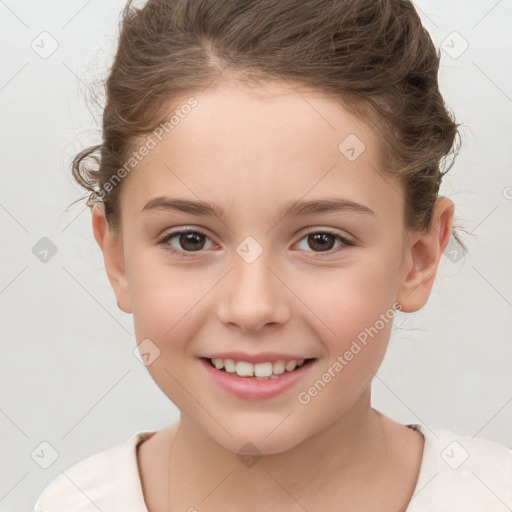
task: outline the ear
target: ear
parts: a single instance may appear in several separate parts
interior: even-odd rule
[[[107,275],[116,295],[118,307],[126,313],[132,313],[131,303],[127,278],[125,268],[122,240],[110,231],[106,220],[104,207],[103,203],[95,203],[92,212],[92,221],[94,236],[103,253],[105,267]]]
[[[430,295],[442,254],[451,237],[454,208],[453,202],[444,197],[439,197],[434,206],[430,227],[425,231],[414,231],[410,236],[405,249],[406,253],[404,260],[405,264],[404,272],[405,276],[401,283],[397,298],[397,302],[402,306],[401,310],[405,312],[413,312],[422,308],[426,303]]]

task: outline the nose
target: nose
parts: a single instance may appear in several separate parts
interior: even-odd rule
[[[225,280],[222,291],[221,298],[217,303],[218,319],[227,326],[237,326],[245,332],[257,332],[267,326],[273,325],[275,327],[285,324],[290,319],[289,292],[281,279],[276,276],[276,271],[269,267],[269,263],[265,257],[265,252],[254,261],[249,263],[235,255],[234,262],[234,267]]]

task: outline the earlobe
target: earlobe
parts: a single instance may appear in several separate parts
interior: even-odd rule
[[[92,223],[94,236],[103,253],[105,267],[108,278],[115,293],[118,307],[125,313],[132,313],[131,302],[125,266],[122,242],[118,237],[114,236],[108,228],[103,203],[97,203],[93,206],[92,215]]]
[[[430,295],[442,254],[448,243],[451,235],[454,210],[453,202],[444,197],[439,197],[434,206],[431,224],[428,230],[413,232],[406,248],[407,254],[405,259],[404,276],[396,301],[402,306],[401,310],[405,312],[413,312],[422,308],[426,303]]]

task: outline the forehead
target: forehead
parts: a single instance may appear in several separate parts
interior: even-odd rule
[[[166,195],[215,202],[228,208],[235,204],[246,208],[259,206],[258,214],[263,214],[262,208],[277,208],[289,199],[296,199],[306,196],[340,196],[377,208],[399,207],[401,193],[399,183],[381,170],[378,135],[363,121],[346,109],[339,101],[313,90],[287,83],[267,83],[254,89],[238,83],[227,83],[192,94],[185,95],[169,109],[169,118],[177,111],[172,124],[148,136],[156,143],[138,164],[124,186],[121,201],[121,210],[140,213],[147,201],[154,197]],[[190,103],[190,98],[194,99],[194,108],[180,108]],[[140,137],[138,143],[142,145],[149,139]]]

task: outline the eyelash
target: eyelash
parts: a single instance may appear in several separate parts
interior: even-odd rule
[[[174,237],[181,234],[188,234],[192,233],[199,234],[209,239],[208,235],[200,230],[187,228],[188,229],[179,229],[166,234],[156,243],[163,246]],[[335,232],[326,229],[324,230],[312,231],[304,235],[301,239],[302,240],[307,237],[314,234],[326,234],[332,236],[347,246],[352,246],[355,244],[346,238]],[[197,253],[203,252],[201,250],[197,251],[183,251],[177,250],[168,245],[164,248],[172,253],[184,258],[193,258],[197,257]],[[320,257],[331,254],[332,248],[330,251],[318,252],[314,253]]]

